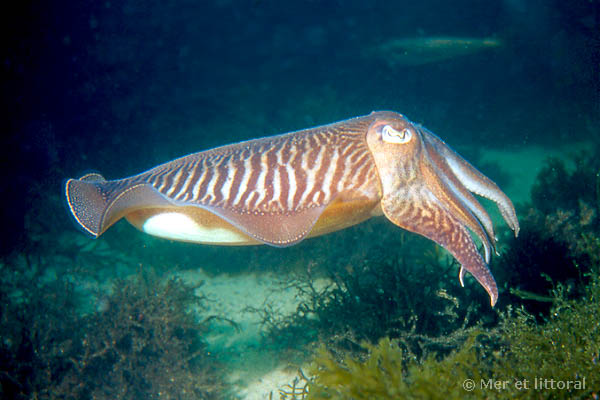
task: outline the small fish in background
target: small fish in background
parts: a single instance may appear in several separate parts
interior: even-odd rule
[[[502,47],[502,40],[493,37],[483,38],[455,37],[418,37],[414,38],[393,38],[364,51],[364,57],[384,59],[390,67],[405,66],[416,66],[434,63],[491,49]]]

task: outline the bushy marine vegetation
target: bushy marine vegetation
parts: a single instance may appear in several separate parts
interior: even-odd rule
[[[570,287],[570,296],[576,297],[581,295],[587,282],[587,277],[600,258],[599,233],[600,229],[600,147],[593,153],[581,153],[573,157],[575,169],[570,172],[562,161],[552,158],[547,160],[532,189],[532,203],[520,210],[521,231],[518,238],[510,238],[501,258],[494,259],[492,269],[504,288],[499,304],[501,307],[511,303],[524,305],[528,311],[537,316],[547,315],[552,304],[551,293],[556,282],[560,282]]]
[[[441,359],[430,353],[422,362],[410,357],[388,338],[381,339],[377,345],[363,343],[364,352],[362,359],[348,355],[335,355],[324,348],[319,349],[308,375],[315,376],[309,384],[307,400],[329,399],[334,400],[441,399],[482,399],[505,398],[528,399],[588,399],[597,397],[600,383],[600,276],[596,273],[583,298],[577,300],[567,299],[562,286],[554,291],[552,312],[544,324],[538,324],[532,315],[521,309],[505,313],[498,328],[488,332],[473,328],[467,341],[459,348]],[[570,389],[558,387],[558,381],[569,382]],[[555,384],[540,379],[553,379]]]
[[[273,307],[255,311],[262,312],[263,322],[267,329],[267,339],[279,345],[283,343],[292,348],[301,348],[319,341],[328,343],[332,347],[353,348],[358,349],[360,341],[376,342],[379,338],[386,337],[399,339],[405,351],[418,357],[429,351],[444,352],[448,351],[464,340],[465,329],[473,325],[477,314],[479,323],[494,323],[497,315],[487,306],[486,293],[471,281],[465,289],[458,285],[458,266],[454,260],[443,255],[438,247],[428,241],[412,234],[395,231],[394,235],[399,242],[392,247],[381,234],[382,246],[400,250],[392,256],[389,251],[376,246],[356,264],[328,265],[325,271],[314,271],[300,272],[291,279],[281,282],[286,289],[293,288],[302,300],[294,314],[287,316],[278,315]],[[324,276],[331,283],[324,288],[316,283]],[[455,285],[446,285],[451,280],[456,281]],[[475,296],[482,301],[472,301]]]
[[[571,158],[575,167],[573,171],[569,171],[569,169],[562,160],[553,157],[546,159],[544,168],[540,172],[532,188],[531,199],[534,206],[544,214],[550,214],[559,209],[566,210],[577,210],[581,201],[595,208],[600,206],[599,200],[596,195],[600,183],[598,174],[600,170],[600,143],[593,149],[575,154]]]
[[[29,276],[2,266],[3,280],[0,287],[0,337],[0,398],[20,399],[203,399],[220,398],[223,385],[216,370],[217,364],[207,351],[202,338],[207,324],[196,321],[189,308],[200,305],[203,299],[194,294],[195,288],[175,279],[162,282],[153,274],[140,274],[133,279],[119,280],[114,284],[112,294],[99,299],[96,311],[82,316],[79,305],[81,301],[67,275],[46,282],[39,277],[31,281]]]

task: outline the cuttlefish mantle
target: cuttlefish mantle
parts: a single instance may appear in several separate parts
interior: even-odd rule
[[[181,157],[134,176],[116,180],[106,180],[97,173],[66,181],[65,192],[68,206],[78,224],[93,237],[97,237],[122,217],[144,232],[168,239],[209,244],[238,245],[265,244],[282,247],[295,244],[305,239],[345,228],[382,214],[399,227],[427,237],[446,249],[461,265],[459,276],[462,285],[466,270],[488,291],[493,307],[498,297],[498,288],[487,265],[495,246],[496,238],[490,216],[471,193],[494,200],[507,224],[518,235],[519,225],[512,202],[497,186],[432,133],[397,113],[384,111],[314,128],[229,145]],[[476,236],[483,247],[482,257],[472,237]]]

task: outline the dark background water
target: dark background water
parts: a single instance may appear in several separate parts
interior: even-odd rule
[[[512,148],[532,144],[556,146],[575,140],[588,140],[598,134],[599,106],[599,2],[591,0],[563,1],[379,1],[347,0],[277,1],[273,0],[157,1],[124,0],[120,1],[38,1],[14,3],[12,11],[2,13],[2,123],[1,148],[3,237],[0,245],[5,253],[21,244],[31,221],[71,230],[67,215],[55,209],[61,201],[62,181],[92,169],[102,172],[109,179],[130,175],[181,155],[230,142],[314,126],[383,109],[395,109],[424,124],[453,145],[480,143],[483,149],[493,147]],[[505,43],[501,48],[418,66],[390,66],[383,57],[365,57],[365,51],[394,38],[430,36],[497,37]]]

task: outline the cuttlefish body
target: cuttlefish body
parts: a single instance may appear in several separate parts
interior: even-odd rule
[[[489,294],[493,307],[498,297],[497,286],[487,264],[496,239],[490,217],[470,192],[494,200],[506,222],[517,236],[519,227],[514,208],[510,200],[498,187],[431,132],[395,112],[374,112],[368,115],[310,129],[225,146],[179,158],[129,178],[108,181],[98,174],[90,174],[66,182],[66,198],[72,214],[84,230],[96,238],[122,217],[146,233],[175,240],[227,245],[267,244],[280,247],[292,245],[304,239],[342,229],[382,214],[401,228],[423,235],[447,249],[461,265],[459,277],[462,285],[465,270],[471,273]],[[485,260],[480,254],[468,230],[480,239],[484,249]]]

